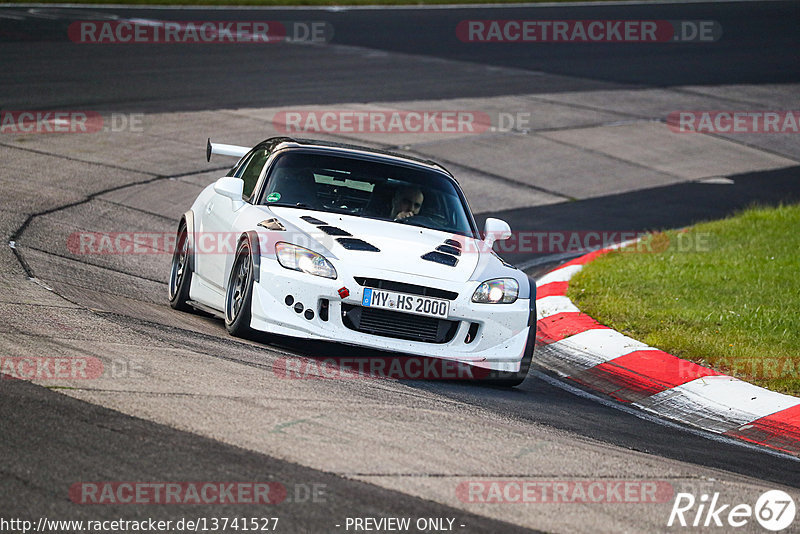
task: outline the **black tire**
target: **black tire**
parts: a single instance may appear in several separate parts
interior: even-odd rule
[[[179,227],[177,235],[176,245],[173,255],[168,286],[168,293],[170,305],[173,309],[184,311],[195,311],[188,303],[192,276],[191,265],[191,252],[189,249],[189,244],[187,228],[185,221],[182,221]]]
[[[226,292],[225,303],[225,323],[227,331],[232,335],[238,337],[249,337],[253,332],[250,326],[253,282],[253,272],[254,266],[249,242],[245,239],[238,245]]]

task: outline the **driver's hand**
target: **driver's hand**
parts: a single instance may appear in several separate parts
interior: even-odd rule
[[[401,212],[398,212],[398,213],[395,218],[395,220],[399,220],[408,218],[414,216],[414,213],[410,211],[405,211]]]

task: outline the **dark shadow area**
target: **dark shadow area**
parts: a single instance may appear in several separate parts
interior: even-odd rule
[[[376,349],[347,345],[335,342],[304,340],[255,331],[250,339],[263,344],[288,350],[296,356],[288,356],[273,364],[273,370],[277,377],[293,380],[400,380],[404,382],[445,382],[476,385],[486,387],[495,387],[484,382],[498,377],[490,370],[471,366],[466,363]]]
[[[603,232],[610,237],[616,231],[618,236],[645,231],[681,228],[700,222],[723,218],[753,205],[773,206],[782,203],[800,203],[800,166],[776,170],[750,173],[731,176],[732,184],[719,184],[690,182],[577,201],[481,214],[477,216],[480,229],[488,216],[501,218],[509,223],[513,232],[526,233],[543,232],[552,233],[563,232],[569,236],[572,231],[582,235],[587,232]],[[543,258],[549,254],[565,251],[560,249],[545,250],[538,254],[530,252],[532,247],[509,248],[502,250],[499,243],[496,247],[507,261],[516,264],[535,258]]]
[[[795,82],[800,80],[800,58],[796,53],[800,40],[796,27],[800,16],[800,4],[790,1],[780,2],[726,2],[620,5],[603,5],[485,8],[466,8],[417,12],[410,10],[382,12],[352,12],[331,21],[337,29],[335,42],[415,54],[585,78],[615,83],[660,86],[751,83],[759,84]],[[618,43],[589,42],[573,43],[485,43],[461,42],[455,33],[459,21],[496,20],[613,20],[715,21],[721,29],[721,38],[708,42]],[[408,37],[413,27],[413,38]]]
[[[3,421],[3,431],[0,435],[0,454],[3,458],[3,516],[37,522],[39,518],[70,520],[173,520],[173,527],[168,531],[189,531],[193,528],[173,528],[180,518],[243,518],[248,518],[279,517],[277,532],[332,532],[343,530],[346,517],[452,517],[464,532],[532,532],[525,528],[475,515],[429,501],[284,461],[150,422],[65,396],[28,382],[0,377],[0,417]],[[122,482],[148,484],[163,482],[194,482],[197,488],[206,483],[270,483],[269,504],[194,504],[187,489],[180,504],[110,504],[110,499],[134,497],[123,489],[107,493],[101,504],[78,504],[84,495],[90,503],[92,493],[74,484],[87,483]],[[167,498],[151,489],[134,498],[159,501],[157,495]],[[209,520],[207,531],[238,532],[242,527],[213,528]],[[47,531],[72,532],[80,529],[55,527]],[[254,497],[252,490],[244,497],[243,502]],[[237,502],[239,493],[235,489],[231,498]],[[206,493],[212,499],[218,495],[213,490]],[[92,494],[99,499],[103,494],[99,492]]]
[[[661,87],[692,85],[789,83],[800,81],[800,34],[796,29],[800,14],[800,3],[778,2],[679,3],[662,5],[612,5],[441,9],[253,10],[180,10],[136,8],[43,8],[33,17],[23,8],[3,8],[10,17],[0,19],[2,106],[6,109],[86,108],[96,110],[161,112],[351,102],[440,99],[610,89],[634,86]],[[208,44],[202,43],[142,44],[109,44],[73,43],[67,38],[70,24],[80,20],[109,20],[113,18],[185,21],[320,21],[333,27],[332,44],[358,48],[329,47],[324,44]],[[721,39],[710,42],[604,43],[462,43],[455,30],[461,21],[476,20],[615,20],[712,21],[722,29]],[[387,56],[379,51],[396,52],[412,56]]]

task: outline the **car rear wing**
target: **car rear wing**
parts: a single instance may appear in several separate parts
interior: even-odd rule
[[[234,145],[216,143],[212,143],[208,137],[206,152],[207,161],[210,162],[212,153],[222,155],[239,157],[240,158],[249,152],[250,148]]]

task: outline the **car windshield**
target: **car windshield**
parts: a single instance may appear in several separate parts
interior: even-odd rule
[[[453,181],[439,172],[397,164],[337,155],[322,154],[314,152],[293,151],[279,156],[270,170],[266,187],[260,198],[260,204],[298,207],[386,220],[474,237],[474,232],[463,195]]]

